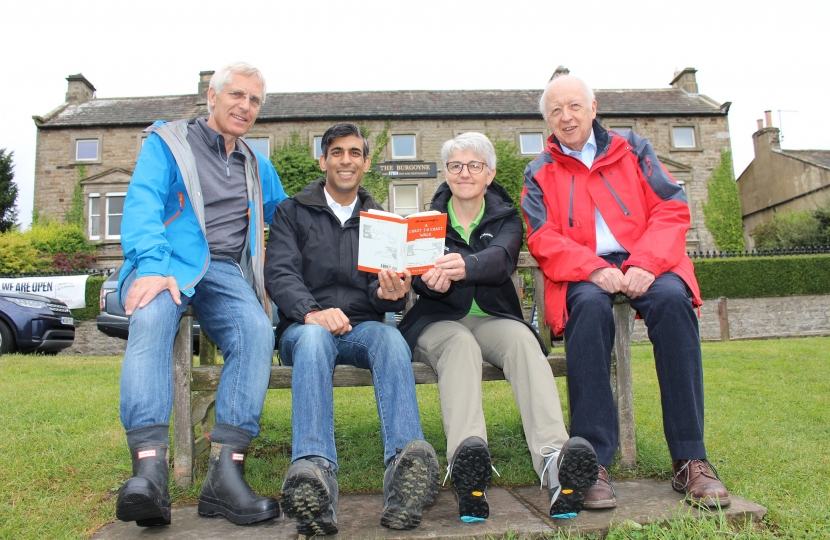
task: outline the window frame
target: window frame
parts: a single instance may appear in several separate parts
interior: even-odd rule
[[[316,151],[315,139],[319,138],[322,144],[322,138],[325,132],[309,132],[309,144],[311,151],[311,155],[315,160],[319,160],[319,158],[322,153],[322,148],[320,155],[315,155]]]
[[[101,240],[101,194],[96,192],[97,193],[88,193],[87,200],[88,236],[89,240]],[[98,202],[98,213],[93,215],[92,212],[92,199],[96,199]],[[98,235],[92,235],[92,227],[93,221],[97,221],[98,229]]]
[[[422,160],[421,155],[421,148],[420,133],[416,130],[400,130],[400,131],[389,132],[389,142],[387,146],[387,153],[389,161],[418,161]],[[414,137],[414,155],[410,156],[395,156],[394,147],[394,137],[409,136]]]
[[[669,125],[670,134],[669,132],[670,137],[671,151],[678,151],[682,152],[685,151],[690,152],[702,151],[703,149],[700,138],[699,127],[698,123],[692,122],[674,122]],[[675,128],[692,128],[695,145],[690,147],[677,147],[675,141]]]
[[[423,192],[423,182],[411,181],[407,181],[393,182],[390,186],[390,205],[390,211],[396,214],[404,216],[397,211],[398,207],[397,200],[397,188],[402,187],[415,187],[415,210],[406,216],[419,212],[421,212],[422,204],[421,200]]]
[[[517,131],[517,145],[519,149],[519,156],[535,156],[545,151],[545,142],[547,138],[544,130],[526,129]],[[541,138],[541,148],[539,152],[525,152],[523,147],[522,140],[522,135],[539,135]]]
[[[120,229],[118,235],[114,235],[110,234],[110,223],[109,219],[111,215],[120,215],[122,218],[122,226],[123,224],[123,205],[121,214],[110,214],[110,199],[113,197],[126,197],[127,192],[109,192],[104,194],[105,199],[104,228],[104,238],[108,240],[121,240]]]
[[[102,160],[102,146],[103,134],[99,133],[74,133],[70,135],[70,164],[84,165],[93,164],[100,164]],[[78,159],[77,154],[78,149],[77,145],[79,141],[87,141],[90,140],[95,140],[97,143],[97,156],[93,159]]]
[[[265,157],[269,159],[274,150],[273,137],[268,134],[253,133],[249,133],[243,138],[248,142],[252,140],[267,140],[268,146],[268,154],[265,154]]]

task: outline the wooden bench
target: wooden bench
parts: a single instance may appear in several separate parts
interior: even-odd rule
[[[191,333],[194,312],[189,307],[181,320],[174,346],[173,370],[174,380],[174,455],[173,472],[176,483],[182,487],[189,487],[193,481],[195,457],[209,449],[210,444],[205,435],[213,428],[215,399],[222,368],[216,361],[216,348],[202,333],[200,341],[200,366],[194,366]],[[618,408],[620,430],[619,447],[622,467],[632,468],[636,465],[636,448],[634,424],[630,339],[633,315],[626,298],[620,295],[614,304],[616,334],[612,362],[611,382]],[[531,270],[535,290],[539,333],[546,345],[551,347],[551,335],[544,318],[544,279],[536,261],[526,252],[520,254],[518,268]],[[349,366],[336,366],[332,383],[337,387],[372,386],[370,371]],[[268,389],[285,389],[291,387],[292,367],[272,364]],[[413,361],[412,365],[415,384],[437,384],[437,376],[429,365]],[[552,350],[548,358],[554,377],[566,376],[566,354]],[[484,381],[504,380],[503,371],[485,362],[482,375]],[[518,291],[521,281],[517,273],[512,277]],[[199,428],[200,435],[196,437],[195,428]]]

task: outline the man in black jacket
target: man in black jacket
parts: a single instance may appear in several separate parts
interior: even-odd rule
[[[277,208],[269,234],[265,270],[267,292],[278,306],[280,319],[276,335],[283,364],[293,366],[292,385],[292,461],[282,488],[282,504],[286,515],[296,518],[298,531],[306,536],[337,533],[337,459],[334,436],[332,376],[335,365],[346,364],[371,370],[384,444],[384,504],[380,524],[393,529],[413,529],[421,522],[422,508],[435,500],[438,488],[438,461],[433,447],[423,439],[411,365],[411,353],[398,330],[382,322],[385,312],[402,310],[411,284],[411,275],[402,280],[392,271],[383,271],[376,275],[357,270],[359,211],[380,208],[360,182],[371,166],[368,143],[360,129],[352,124],[338,124],[325,131],[319,163],[326,176],[315,181]]]

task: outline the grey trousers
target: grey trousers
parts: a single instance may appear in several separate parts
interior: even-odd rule
[[[447,460],[451,460],[459,444],[468,437],[477,436],[488,441],[482,405],[482,360],[502,369],[511,386],[521,417],[527,443],[536,472],[541,475],[544,464],[541,448],[548,446],[544,453],[561,448],[568,438],[563,419],[558,391],[548,362],[532,332],[520,322],[500,317],[474,317],[468,316],[456,321],[441,321],[428,325],[419,336],[412,359],[431,365],[438,376],[438,386],[444,430],[447,438]]]

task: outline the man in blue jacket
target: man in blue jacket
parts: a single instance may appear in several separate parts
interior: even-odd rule
[[[211,447],[208,473],[199,498],[198,514],[209,516],[219,514],[239,525],[275,518],[280,512],[277,499],[255,495],[243,477],[247,446],[259,432],[259,421],[269,380],[274,344],[269,301],[264,288],[264,224],[270,222],[276,205],[286,197],[275,170],[267,158],[253,151],[241,137],[252,127],[265,97],[265,80],[259,70],[248,64],[235,62],[214,73],[207,92],[209,118],[152,125],[141,152],[125,198],[121,236],[125,260],[119,278],[119,295],[130,321],[129,338],[122,368],[120,414],[132,456],[133,476],[120,489],[116,505],[116,517],[145,526],[170,524],[170,498],[168,492],[168,431],[173,399],[172,349],[180,318],[187,306],[192,304],[202,327],[224,353],[224,366],[216,397],[216,426],[210,435]]]

